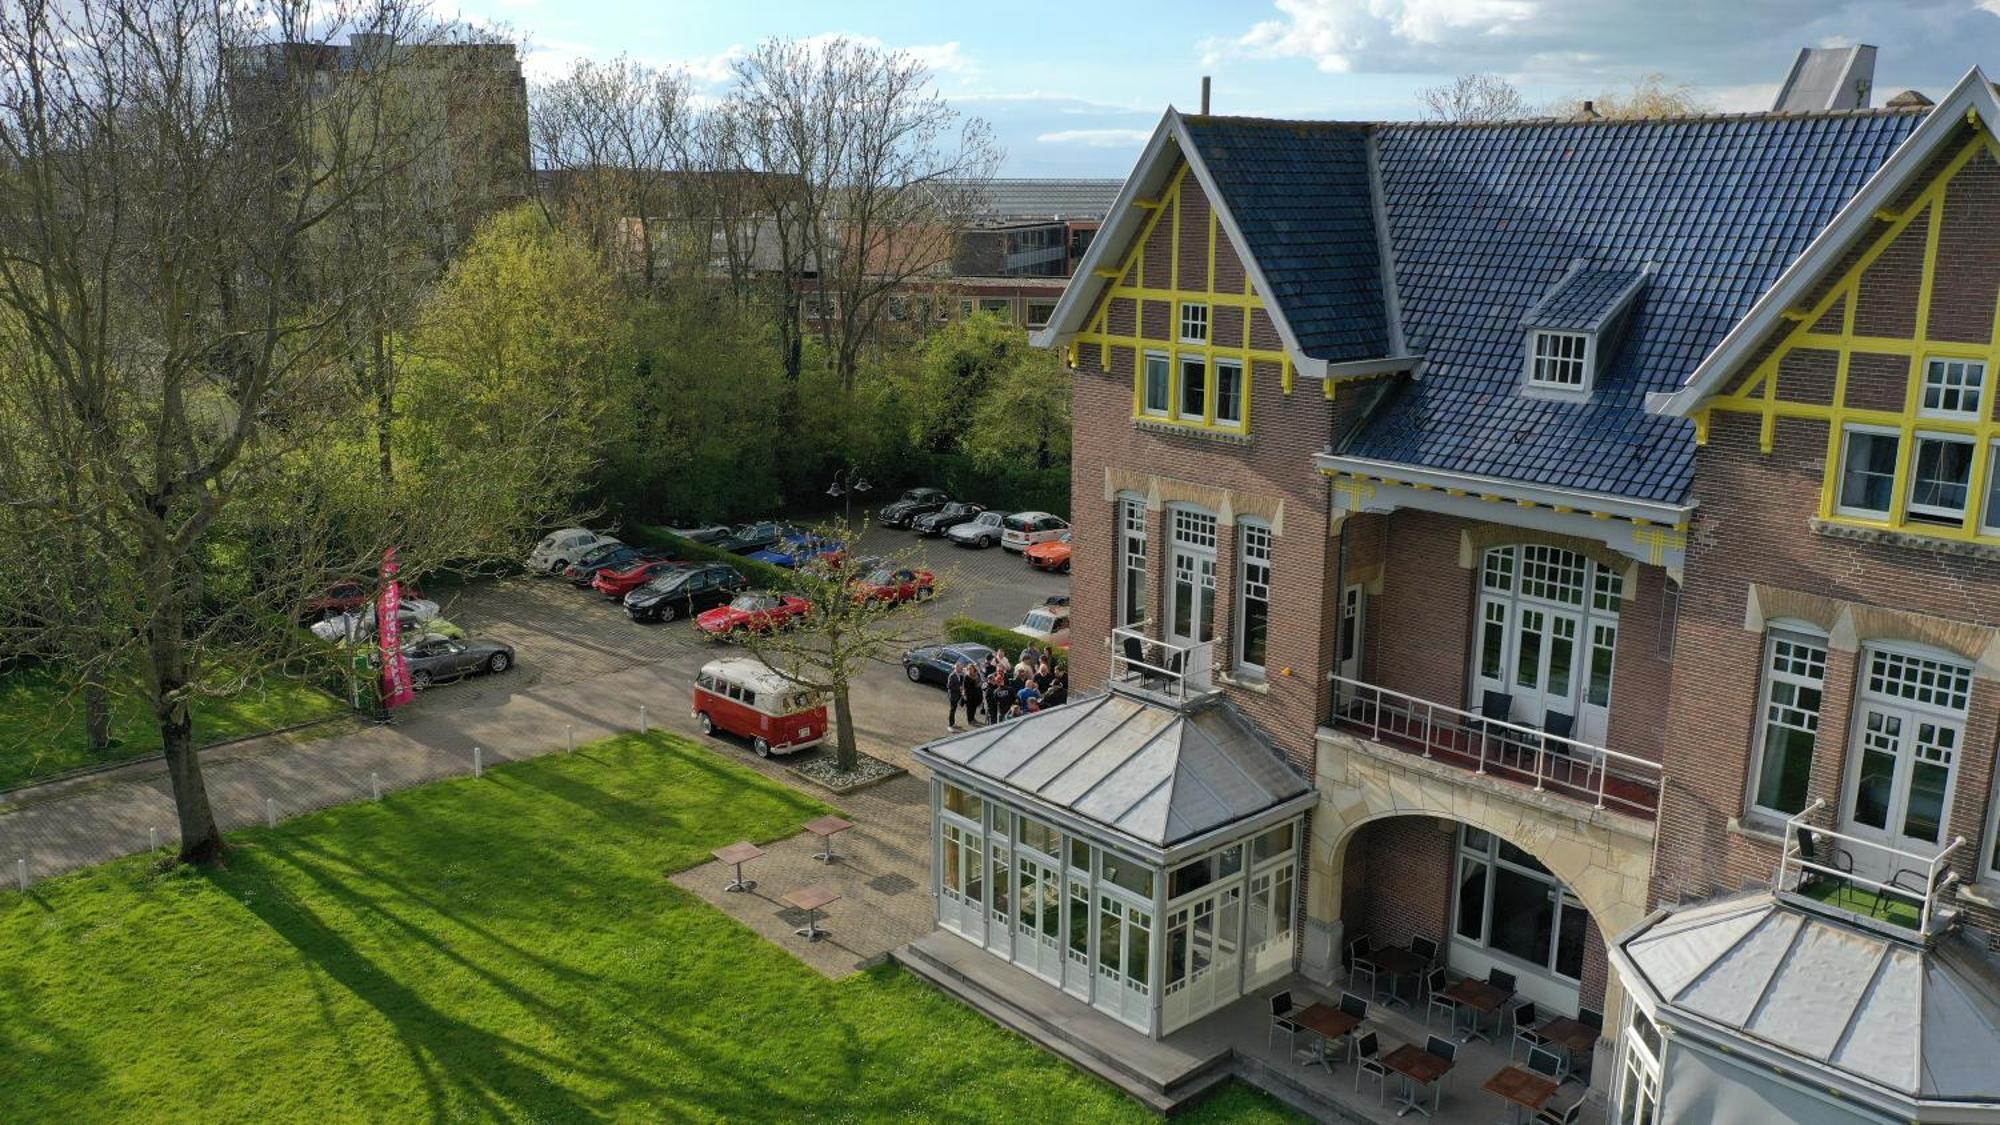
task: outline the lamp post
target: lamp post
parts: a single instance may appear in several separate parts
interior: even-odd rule
[[[852,465],[844,469],[836,471],[832,482],[827,491],[828,495],[843,500],[843,523],[851,528],[851,509],[853,496],[857,493],[864,493],[870,490],[871,486]]]

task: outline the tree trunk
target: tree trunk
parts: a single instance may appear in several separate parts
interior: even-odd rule
[[[848,686],[842,681],[836,684],[833,690],[836,728],[836,769],[844,773],[854,772],[858,767],[858,756],[850,708]]]
[[[154,708],[176,808],[181,843],[179,857],[182,863],[203,864],[218,858],[222,849],[222,837],[212,811],[195,747],[190,702],[184,690],[190,680],[177,622],[156,623],[150,639],[149,670]]]
[[[92,753],[102,753],[110,749],[112,716],[108,693],[102,683],[91,682],[84,685],[83,691],[88,747]]]
[[[373,327],[373,343],[374,385],[377,415],[375,424],[381,482],[385,487],[393,483],[394,477],[393,453],[393,422],[395,403],[394,378],[389,366],[391,361],[385,333],[378,317]]]

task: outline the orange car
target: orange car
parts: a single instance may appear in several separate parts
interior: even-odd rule
[[[1024,553],[1029,564],[1043,570],[1059,573],[1069,573],[1071,561],[1071,532],[1064,532],[1060,537],[1029,546]]]

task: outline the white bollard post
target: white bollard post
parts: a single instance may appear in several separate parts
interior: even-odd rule
[[[575,741],[574,728],[573,724],[569,724],[566,727],[567,751],[573,753],[576,747]]]
[[[646,705],[639,705],[639,732],[643,735],[648,733],[648,727],[647,712]]]
[[[379,802],[382,798],[382,793],[380,777],[378,772],[371,771],[371,790],[373,800]]]
[[[483,750],[476,745],[473,749],[474,777],[483,777]]]
[[[149,828],[149,850],[156,851],[160,848],[160,836],[158,827]]]
[[[16,869],[19,888],[23,893],[27,892],[29,887],[28,870],[26,858],[17,859]]]
[[[271,798],[267,798],[265,804],[265,808],[267,827],[275,827],[277,815],[275,800]]]

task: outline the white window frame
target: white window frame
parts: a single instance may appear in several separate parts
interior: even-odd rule
[[[1025,326],[1034,330],[1045,327],[1052,316],[1057,302],[1049,299],[1031,299],[1025,302]]]
[[[1273,589],[1271,580],[1275,542],[1271,527],[1260,520],[1244,520],[1238,522],[1237,535],[1239,542],[1236,590],[1236,610],[1233,623],[1235,663],[1239,669],[1260,677],[1266,670],[1265,663],[1249,660],[1246,649],[1248,636],[1246,611],[1254,589],[1262,591],[1254,596],[1263,603],[1265,610],[1265,660],[1268,660],[1273,606]],[[1261,570],[1261,579],[1255,575]]]
[[[1888,508],[1881,510],[1846,506],[1842,501],[1849,470],[1851,451],[1851,435],[1858,434],[1893,438],[1898,442],[1896,464],[1901,465],[1900,443],[1904,437],[1903,432],[1897,428],[1870,424],[1848,423],[1842,426],[1838,475],[1834,483],[1835,511],[1840,515],[1869,520],[1885,521],[1894,519],[1898,493],[1893,469]]]
[[[1495,834],[1460,821],[1453,845],[1453,856],[1449,940],[1473,946],[1487,956],[1572,986],[1579,985],[1588,962],[1589,927],[1596,925],[1578,894],[1551,870],[1535,870],[1502,856],[1499,845],[1511,842]],[[1550,932],[1544,962],[1533,962],[1492,944],[1495,915],[1495,898],[1499,872],[1504,870],[1554,890]],[[1464,864],[1469,862],[1486,866],[1480,933],[1476,939],[1460,932],[1459,903]],[[1577,976],[1571,977],[1556,967],[1562,940],[1560,919],[1563,912],[1573,909],[1581,911],[1587,919]],[[1466,829],[1478,830],[1488,838],[1483,851],[1468,844]]]
[[[1950,356],[1926,357],[1922,383],[1919,393],[1918,412],[1921,417],[1957,420],[1980,420],[1986,401],[1984,392],[1987,370],[1984,360]],[[1930,405],[1934,390],[1941,404],[1947,397],[1956,396],[1957,406]],[[1961,378],[1953,382],[1954,374]]]
[[[1973,501],[1973,482],[1977,474],[1977,441],[1969,434],[1919,430],[1912,435],[1913,446],[1909,461],[1909,479],[1905,502],[1906,516],[1927,516],[1963,527],[1970,514]],[[1933,504],[1920,504],[1915,497],[1920,482],[1918,475],[1923,446],[1926,441],[1962,445],[1970,448],[1972,454],[1968,457],[1965,480],[1966,499],[1964,504],[1955,509]]]
[[[1812,713],[1810,732],[1815,740],[1811,754],[1816,759],[1818,726],[1826,701],[1826,669],[1829,653],[1828,637],[1816,629],[1795,624],[1770,627],[1764,644],[1756,716],[1755,742],[1747,780],[1746,805],[1754,813],[1780,821],[1798,812],[1761,804],[1757,800],[1765,758],[1769,746],[1770,728],[1776,721],[1771,712],[1774,685],[1783,683],[1820,692],[1820,710]],[[1819,671],[1817,679],[1807,673],[1778,668],[1780,644],[1808,650],[1799,654],[1810,667],[1816,661]]]
[[[1175,417],[1181,420],[1207,424],[1212,407],[1214,386],[1207,355],[1199,352],[1179,352],[1175,354],[1173,397],[1172,406]],[[1186,392],[1188,368],[1190,364],[1199,365],[1202,373],[1201,393],[1201,409],[1191,413],[1186,410]]]
[[[1636,1025],[1635,1019],[1643,1019],[1664,1048],[1665,1042],[1651,1013],[1636,1003],[1628,993],[1626,1014],[1620,1036],[1622,1052],[1618,1079],[1607,1117],[1618,1125],[1637,1125],[1665,1120],[1660,1112],[1662,1060],[1650,1047]],[[1636,1098],[1638,1112],[1627,1114],[1626,1109],[1633,1106]]]
[[[1178,310],[1178,340],[1184,343],[1207,344],[1209,340],[1210,316],[1209,304],[1201,302],[1180,302]]]
[[[1119,499],[1119,539],[1120,569],[1117,593],[1117,610],[1121,626],[1131,627],[1143,624],[1146,619],[1146,594],[1150,587],[1150,575],[1148,571],[1148,515],[1144,498],[1124,496]],[[1130,605],[1129,584],[1134,573],[1138,576],[1138,606]]]
[[[1529,331],[1526,352],[1526,387],[1539,393],[1576,397],[1587,397],[1593,388],[1595,365],[1595,337],[1592,333],[1537,329]],[[1578,378],[1574,382],[1550,377],[1560,364],[1566,370],[1573,364]],[[1580,353],[1574,356],[1561,354],[1571,344],[1580,345]],[[1551,351],[1545,354],[1543,348],[1545,340],[1552,345]]]
[[[1963,762],[1974,750],[1970,740],[1970,706],[1976,681],[1973,667],[1960,655],[1927,646],[1896,642],[1869,642],[1861,650],[1844,767],[1845,781],[1840,805],[1842,830],[1864,835],[1883,834],[1893,847],[1901,847],[1907,821],[1911,776],[1921,752],[1917,732],[1925,725],[1951,730],[1936,846],[1942,848],[1951,835],[1950,823]],[[1883,828],[1851,824],[1864,762],[1867,720],[1871,711],[1883,713],[1912,725],[1897,741],[1897,757]],[[1895,678],[1917,684],[1916,696],[1876,686],[1880,669],[1912,665],[1932,665],[1928,675],[1921,669],[1914,675]]]
[[[1143,413],[1150,416],[1166,417],[1170,414],[1174,403],[1175,391],[1173,358],[1164,351],[1147,351],[1142,354],[1141,371],[1141,408]],[[1161,366],[1164,379],[1162,385],[1164,404],[1156,408],[1153,404],[1151,393],[1153,388],[1152,377],[1153,365],[1156,359]]]
[[[2000,537],[2000,438],[1989,443],[1985,485],[1986,493],[1982,500],[1983,511],[1980,523],[1980,534]]]
[[[1241,360],[1217,357],[1209,365],[1209,380],[1212,384],[1213,421],[1216,425],[1240,428],[1245,424],[1244,409],[1247,401],[1245,375],[1245,366]],[[1235,417],[1225,417],[1222,413],[1223,394],[1222,390],[1225,370],[1233,372],[1235,391],[1234,398],[1236,413]]]

